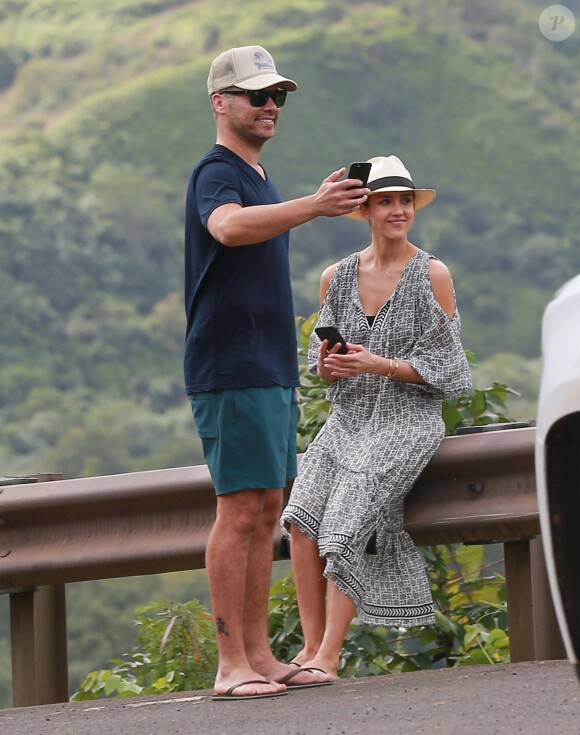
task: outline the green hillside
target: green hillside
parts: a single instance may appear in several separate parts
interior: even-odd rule
[[[436,203],[418,216],[413,240],[446,260],[454,274],[463,321],[464,342],[484,363],[507,351],[522,361],[538,359],[541,312],[556,288],[580,269],[580,244],[574,216],[580,178],[578,34],[559,44],[542,37],[537,24],[543,3],[512,0],[349,2],[338,0],[292,0],[266,5],[258,1],[105,0],[97,5],[70,0],[6,0],[0,10],[0,290],[2,358],[0,365],[0,458],[4,473],[59,470],[70,476],[160,467],[202,461],[181,386],[183,197],[189,170],[215,138],[204,85],[209,62],[223,47],[260,42],[274,52],[280,68],[300,83],[284,109],[276,140],[265,147],[263,160],[285,199],[312,192],[331,170],[371,155],[398,153],[419,182],[439,189]],[[291,235],[296,314],[309,314],[315,309],[319,275],[325,264],[367,244],[366,227],[346,220],[322,219],[299,228]]]
[[[545,305],[559,285],[580,271],[580,236],[576,222],[580,187],[580,30],[560,44],[540,35],[537,19],[547,3],[533,0],[286,0],[268,3],[243,0],[1,0],[0,17],[0,469],[3,475],[53,471],[71,477],[194,464],[203,461],[182,385],[182,239],[184,192],[190,169],[215,139],[204,83],[211,58],[229,46],[260,43],[273,52],[280,70],[298,81],[300,91],[288,97],[275,140],[264,148],[263,162],[285,199],[313,192],[331,171],[354,160],[395,153],[406,162],[418,183],[439,189],[435,204],[418,214],[412,240],[446,260],[454,275],[463,322],[464,343],[480,357],[479,381],[503,380],[523,392],[519,418],[532,418],[540,366],[540,320]],[[131,648],[131,609],[162,593],[185,598],[197,593],[198,578],[189,590],[181,579],[174,583],[150,579],[77,585],[69,589],[71,671],[76,684],[86,671]],[[325,218],[296,229],[291,238],[296,313],[304,316],[315,310],[320,272],[325,265],[369,243],[365,224]],[[7,597],[0,599],[0,706],[8,702]],[[580,0],[566,3],[580,19]]]

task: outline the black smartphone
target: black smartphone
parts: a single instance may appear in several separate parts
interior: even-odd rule
[[[358,179],[362,181],[362,187],[366,187],[371,169],[372,164],[369,162],[353,162],[350,167],[347,178],[354,179]],[[357,188],[355,187],[349,187],[352,188]]]
[[[329,349],[340,342],[341,347],[338,351],[339,354],[347,354],[348,352],[346,341],[334,326],[327,326],[325,327],[316,327],[315,331],[320,340],[322,341],[326,339],[329,341]]]

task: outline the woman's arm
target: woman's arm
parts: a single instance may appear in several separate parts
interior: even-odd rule
[[[380,375],[397,381],[422,384],[424,380],[408,362],[393,358],[383,357],[371,352],[361,345],[346,343],[350,352],[346,355],[340,355],[330,352],[321,357],[324,371],[334,379],[351,377],[367,373]]]
[[[324,365],[324,361],[327,356],[334,353],[340,349],[340,345],[335,345],[329,352],[328,347],[329,345],[328,340],[323,340],[319,348],[317,366],[317,375],[327,382],[334,382],[336,379]],[[320,306],[323,304],[331,279],[339,263],[334,263],[323,271],[320,282],[319,296]]]
[[[429,261],[429,272],[432,289],[436,299],[442,308],[449,317],[453,318],[455,314],[455,302],[454,291],[450,272],[443,262],[432,257]]]
[[[323,303],[332,277],[338,266],[338,263],[334,263],[323,271],[320,281],[319,301],[321,307]]]

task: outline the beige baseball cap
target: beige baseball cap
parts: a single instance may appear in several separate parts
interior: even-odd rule
[[[289,91],[297,91],[297,85],[293,80],[280,76],[277,72],[273,58],[267,50],[260,46],[245,46],[230,49],[222,53],[214,59],[211,65],[207,82],[208,95],[211,95],[232,86],[247,90],[258,90],[274,85]]]

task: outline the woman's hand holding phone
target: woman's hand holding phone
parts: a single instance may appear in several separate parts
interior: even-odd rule
[[[382,365],[384,359],[370,351],[361,345],[347,343],[348,349],[348,355],[340,355],[335,352],[329,351],[324,359],[322,360],[325,373],[330,375],[332,380],[351,377],[363,374],[382,374]]]
[[[336,379],[331,375],[330,371],[325,368],[324,361],[329,354],[346,354],[348,350],[346,341],[335,326],[319,326],[314,330],[321,342],[319,350],[317,365],[317,372],[319,376],[328,382],[332,382]]]
[[[380,373],[382,359],[362,346],[348,343],[334,326],[315,327],[315,332],[321,341],[317,364],[317,372],[319,376],[328,382],[332,382],[339,378],[350,377],[366,373]]]
[[[336,343],[331,346],[329,339],[324,339],[319,348],[317,367],[317,375],[327,382],[334,382],[337,378],[332,375],[332,371],[325,366],[325,361],[329,355],[339,354],[338,353],[342,346],[341,343]]]

